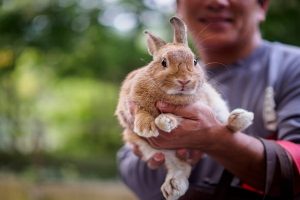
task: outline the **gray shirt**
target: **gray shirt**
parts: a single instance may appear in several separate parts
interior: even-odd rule
[[[251,55],[232,64],[226,66],[222,65],[207,68],[207,73],[209,80],[217,89],[227,102],[231,110],[237,108],[242,108],[254,112],[254,124],[244,132],[249,135],[267,138],[271,136],[275,139],[282,140],[288,140],[296,143],[300,143],[300,49],[291,46],[264,41],[261,45],[253,51]],[[118,153],[119,172],[122,179],[129,188],[137,195],[139,199],[150,200],[163,198],[160,189],[165,177],[165,171],[163,168],[156,170],[152,170],[147,167],[146,163],[134,155],[128,147],[124,146]],[[275,64],[279,66],[276,80],[274,84],[278,131],[274,134],[265,129],[262,115],[264,95],[265,88],[268,86],[268,78],[269,70],[276,70],[270,66]],[[193,169],[190,178],[190,184],[201,186],[218,184],[223,169],[224,168],[208,156],[205,156]],[[238,184],[237,179],[234,184]]]

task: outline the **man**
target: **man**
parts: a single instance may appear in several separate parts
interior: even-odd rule
[[[294,193],[299,192],[300,184],[300,111],[299,107],[300,103],[300,50],[286,45],[272,43],[262,40],[259,28],[260,23],[265,20],[269,0],[177,0],[177,14],[185,21],[197,47],[203,63],[207,68],[209,81],[214,83],[232,109],[240,107],[253,112],[255,117],[253,125],[245,131],[233,134],[222,124],[216,120],[210,109],[203,105],[196,104],[179,107],[158,102],[156,107],[163,112],[176,114],[184,119],[179,127],[170,133],[161,133],[159,137],[148,139],[152,147],[177,149],[189,160],[198,161],[200,151],[206,154],[194,167],[190,179],[190,185],[202,188],[213,186],[219,183],[224,168],[236,177],[231,185],[254,190],[258,193],[264,192],[284,199],[287,184],[294,188]],[[118,154],[120,173],[124,181],[137,195],[141,199],[161,199],[160,186],[163,182],[165,173],[163,167],[159,167],[164,161],[163,155],[158,154],[145,163],[128,148],[124,147]],[[272,114],[272,110],[264,104],[267,87],[272,88],[267,95],[270,106],[275,98],[276,116],[264,117],[264,110]],[[283,186],[281,182],[286,173],[293,174],[294,185],[289,181]],[[282,154],[287,156],[286,164],[282,165]],[[289,169],[285,169],[289,162],[293,166]],[[193,149],[193,151],[187,151],[183,149]],[[273,89],[276,94],[273,99]],[[277,141],[272,143],[270,138]]]

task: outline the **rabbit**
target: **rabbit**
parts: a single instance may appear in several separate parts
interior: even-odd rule
[[[153,60],[147,65],[129,73],[122,84],[117,107],[116,114],[121,125],[124,129],[123,136],[126,143],[133,143],[138,146],[143,155],[143,160],[149,160],[156,152],[162,152],[165,156],[165,164],[167,171],[165,181],[161,187],[162,195],[168,200],[175,200],[184,195],[187,190],[189,185],[188,178],[191,172],[191,166],[187,163],[177,158],[174,150],[154,149],[143,138],[155,137],[159,135],[158,128],[166,132],[170,132],[180,124],[180,117],[174,115],[170,113],[160,113],[155,106],[156,101],[161,101],[175,105],[186,105],[200,101],[210,107],[218,119],[234,132],[247,128],[252,122],[254,114],[242,109],[236,109],[229,113],[229,110],[225,102],[220,95],[206,80],[205,70],[201,67],[190,48],[188,47],[187,30],[185,23],[179,17],[171,17],[170,22],[174,30],[174,38],[172,43],[168,43],[147,31],[144,32],[147,36],[147,45],[149,54],[153,56]],[[136,108],[133,115],[130,111],[130,102],[134,102]]]

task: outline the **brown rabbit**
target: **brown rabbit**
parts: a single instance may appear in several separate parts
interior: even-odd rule
[[[168,43],[146,31],[148,36],[147,43],[149,52],[153,57],[153,61],[147,65],[132,72],[127,76],[121,88],[119,102],[117,107],[116,114],[121,124],[124,128],[124,140],[129,143],[135,143],[143,154],[143,159],[147,160],[153,156],[156,152],[163,152],[165,155],[165,164],[167,169],[167,173],[165,181],[161,187],[162,192],[165,198],[169,200],[173,200],[177,199],[185,193],[189,185],[188,180],[191,170],[191,166],[187,163],[182,161],[177,158],[174,151],[170,150],[154,149],[141,137],[154,137],[159,135],[157,127],[163,131],[170,132],[180,124],[180,118],[170,113],[160,114],[155,106],[156,101],[161,101],[176,105],[186,105],[200,101],[211,107],[217,117],[221,122],[226,123],[228,127],[234,131],[238,131],[247,128],[252,122],[253,118],[253,114],[242,109],[236,109],[229,114],[226,104],[212,86],[207,83],[204,70],[199,64],[193,53],[188,46],[186,26],[182,20],[174,16],[170,20],[174,30],[174,42]],[[129,102],[134,102],[136,106],[134,118],[129,111]]]

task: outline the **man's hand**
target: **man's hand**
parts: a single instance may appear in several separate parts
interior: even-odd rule
[[[214,142],[214,136],[216,132],[225,131],[227,130],[225,125],[220,123],[216,118],[211,109],[207,106],[199,102],[192,104],[184,106],[176,106],[168,104],[161,102],[157,102],[157,108],[163,113],[171,113],[182,118],[181,122],[177,128],[168,133],[161,131],[158,137],[148,138],[148,142],[155,148],[162,149],[204,149]]]
[[[176,150],[176,156],[180,159],[192,165],[194,165],[198,163],[201,159],[203,155],[203,154],[200,150],[192,149],[180,149]]]
[[[202,158],[203,154],[199,149],[193,148],[185,148],[180,144],[181,140],[177,135],[176,137],[176,132],[180,132],[182,128],[185,132],[190,131],[196,132],[201,127],[201,123],[197,120],[201,119],[198,115],[202,113],[202,109],[199,105],[195,104],[188,106],[178,106],[178,107],[160,102],[158,102],[157,107],[161,112],[168,113],[172,113],[183,118],[181,123],[178,128],[170,133],[165,133],[161,131],[159,136],[155,138],[153,137],[147,139],[150,145],[157,148],[166,149],[170,147],[175,148],[177,157],[193,165],[195,164]],[[162,166],[165,162],[165,158],[163,153],[156,153],[153,157],[146,161],[150,169],[156,169]],[[204,118],[202,122],[207,125],[211,121],[205,122],[206,114],[207,112],[213,120],[213,122],[217,121],[212,113],[209,108],[208,110],[200,116]],[[133,118],[136,108],[135,102],[129,102],[130,112]],[[133,151],[138,157],[142,158],[142,154],[139,149],[137,145],[133,145]]]

